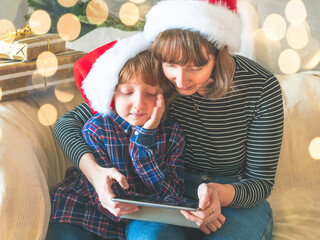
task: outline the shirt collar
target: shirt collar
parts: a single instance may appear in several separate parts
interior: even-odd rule
[[[125,133],[129,133],[133,130],[132,129],[133,126],[128,122],[119,116],[118,114],[114,113],[110,113],[110,116],[115,122],[124,132]]]

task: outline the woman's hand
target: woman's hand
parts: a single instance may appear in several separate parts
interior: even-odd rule
[[[188,219],[195,222],[200,226],[200,230],[205,234],[209,234],[216,231],[221,228],[225,221],[225,217],[221,213],[221,205],[219,197],[219,185],[214,183],[207,184],[203,183],[198,188],[199,206],[199,210],[196,212],[181,211],[182,214]]]
[[[111,200],[112,197],[115,197],[111,187],[115,180],[118,182],[123,189],[128,189],[129,185],[124,175],[123,175],[115,168],[106,168],[102,167],[95,162],[94,156],[90,153],[85,153],[80,160],[79,167],[86,176],[89,181],[95,189],[97,193],[102,206],[111,212],[115,216],[119,217],[119,216],[132,213],[137,211],[140,209],[137,205],[122,203],[118,203]]]
[[[157,128],[161,121],[163,115],[165,111],[165,107],[164,98],[162,94],[157,94],[156,106],[154,108],[151,116],[149,120],[144,124],[143,128],[148,129],[152,129]]]

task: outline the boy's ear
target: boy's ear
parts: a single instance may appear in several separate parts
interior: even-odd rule
[[[90,107],[93,114],[97,113],[92,109],[89,101],[84,93],[83,89],[82,88],[82,83],[90,71],[92,67],[92,66],[99,57],[109,49],[117,42],[113,41],[96,49],[89,53],[85,55],[81,58],[76,61],[74,65],[74,76],[76,85],[83,97]],[[112,105],[114,105],[113,103],[112,101]]]

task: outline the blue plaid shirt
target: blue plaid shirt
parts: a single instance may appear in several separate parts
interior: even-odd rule
[[[184,133],[177,123],[166,121],[160,124],[157,129],[148,130],[138,126],[132,126],[118,115],[114,114],[104,117],[100,114],[95,114],[85,125],[82,132],[86,141],[92,149],[95,158],[100,166],[108,168],[115,168],[126,177],[130,188],[126,190],[120,187],[119,183],[115,182],[112,186],[113,191],[116,196],[125,195],[146,195],[154,199],[169,201],[189,201],[182,197],[183,191],[183,169]],[[125,239],[125,224],[127,220],[121,219],[115,216],[102,206],[94,188],[82,173],[76,167],[72,167],[67,170],[66,175],[64,180],[51,190],[51,200],[52,206],[50,222],[64,222],[79,225],[105,239]]]

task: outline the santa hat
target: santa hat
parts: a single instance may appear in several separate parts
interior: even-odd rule
[[[171,29],[178,29],[187,30],[200,33],[204,37],[211,42],[215,44],[218,49],[226,46],[230,54],[232,54],[239,51],[241,40],[240,40],[242,28],[240,17],[237,13],[237,0],[168,0],[166,1],[161,1],[150,9],[146,16],[146,23],[143,32],[148,40],[152,41],[163,31]]]
[[[152,43],[144,38],[143,33],[138,33],[131,36],[108,44],[86,55],[75,63],[74,69],[75,73],[75,79],[77,86],[93,112],[94,113],[98,112],[107,115],[113,108],[113,97],[115,88],[118,83],[118,79],[120,71],[128,60],[134,57],[141,52],[150,49]]]

